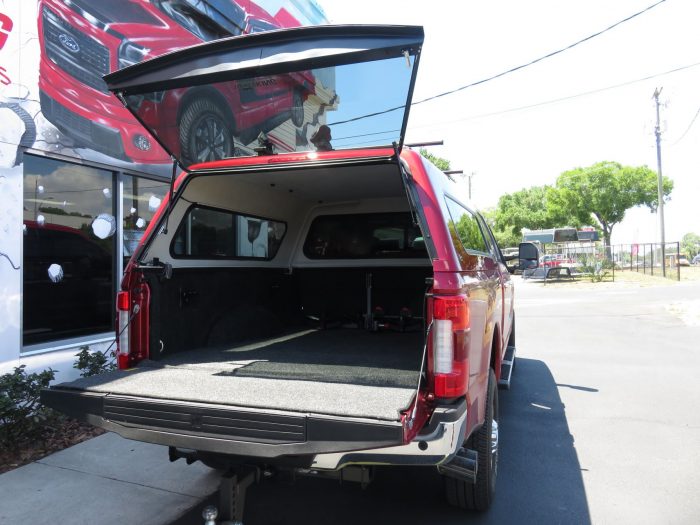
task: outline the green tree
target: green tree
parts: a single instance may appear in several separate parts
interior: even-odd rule
[[[507,194],[500,197],[494,216],[495,230],[501,232],[501,236],[510,239],[509,245],[513,245],[512,240],[518,239],[514,244],[520,242],[523,229],[543,229],[569,224],[565,219],[563,223],[557,223],[557,218],[551,215],[547,203],[549,186],[536,186],[517,191],[511,194]]]
[[[564,172],[558,177],[555,187],[547,192],[547,205],[550,215],[554,217],[571,217],[574,225],[587,224],[594,218],[602,231],[605,244],[609,245],[612,232],[615,225],[622,221],[627,210],[637,206],[645,206],[654,212],[658,206],[657,177],[656,173],[646,166],[634,167],[622,165],[616,162],[604,161],[585,168],[577,168]],[[665,176],[663,182],[663,192],[666,202],[673,188],[673,182]]]
[[[691,258],[700,253],[700,235],[691,232],[684,235],[681,240],[681,252],[687,256]]]
[[[431,153],[425,148],[420,148],[419,151],[420,155],[421,155],[427,159],[442,171],[446,171],[450,170],[450,161],[444,158],[439,157]]]
[[[497,210],[496,208],[491,208],[489,209],[482,210],[482,215],[491,228],[497,243],[501,248],[512,247],[516,246],[520,243],[522,236],[520,232],[514,234],[511,229],[506,227],[500,230],[496,220]]]

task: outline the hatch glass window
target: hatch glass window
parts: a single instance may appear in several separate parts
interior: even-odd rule
[[[210,259],[226,258],[231,259],[260,259],[269,260],[275,257],[286,232],[286,223],[260,217],[249,216],[226,210],[197,206],[193,206],[187,213],[176,234],[172,247],[173,256]]]
[[[400,56],[382,60],[213,83],[209,85],[176,88],[126,96],[127,105],[169,152],[173,152],[187,166],[231,157],[256,155],[255,149],[267,146],[277,153],[385,146],[399,140],[415,57]]]

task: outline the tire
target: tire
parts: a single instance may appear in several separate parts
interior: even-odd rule
[[[304,119],[303,97],[299,89],[295,89],[293,93],[293,99],[291,111],[291,118],[292,122],[296,127],[300,127],[303,125]]]
[[[469,510],[484,511],[489,508],[495,496],[496,483],[498,464],[498,391],[494,372],[490,368],[487,389],[486,412],[484,425],[467,440],[466,447],[478,451],[478,466],[476,483],[472,483],[448,477],[444,478],[446,495],[449,505]]]
[[[180,121],[180,143],[182,155],[187,164],[223,159],[232,156],[234,149],[234,144],[232,128],[232,124],[218,105],[208,98],[199,98],[190,103],[183,112]]]

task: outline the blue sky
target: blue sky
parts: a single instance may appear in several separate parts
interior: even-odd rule
[[[654,89],[663,86],[661,115],[663,173],[674,180],[675,188],[666,209],[666,240],[676,240],[689,231],[700,233],[700,118],[692,122],[700,107],[700,2],[693,0],[667,0],[644,14],[570,50],[506,76],[412,108],[407,141],[444,139],[445,146],[432,148],[433,153],[450,159],[453,167],[472,174],[474,203],[483,208],[496,205],[499,195],[534,185],[552,184],[563,171],[605,160],[656,168]],[[331,23],[374,23],[424,25],[426,35],[414,101],[474,82],[525,63],[580,40],[654,4],[658,0],[535,0],[528,2],[509,0],[449,2],[444,0],[429,3],[413,0],[353,1],[328,0],[321,3]],[[648,242],[660,239],[657,216],[644,209],[633,209],[613,232],[613,242]]]

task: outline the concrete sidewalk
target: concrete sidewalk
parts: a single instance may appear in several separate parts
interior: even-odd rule
[[[166,447],[127,440],[113,433],[108,433],[51,455],[32,463],[0,475],[0,524],[30,523],[34,525],[77,524],[169,524],[217,491],[220,476],[200,463],[188,465],[182,460],[170,464]]]

